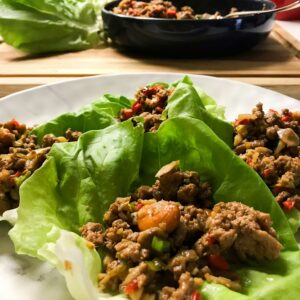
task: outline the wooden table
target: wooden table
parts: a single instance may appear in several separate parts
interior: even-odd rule
[[[35,57],[27,56],[5,44],[0,44],[0,97],[31,87],[51,82],[83,76],[89,76],[98,74],[152,72],[176,72],[208,75],[233,79],[258,85],[277,91],[300,100],[300,41],[295,40],[277,24],[268,39],[251,51],[236,56],[213,59],[194,58],[186,59],[166,59],[152,58],[129,54],[125,55],[112,48],[94,49],[79,52]]]

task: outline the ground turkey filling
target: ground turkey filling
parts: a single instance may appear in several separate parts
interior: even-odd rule
[[[139,90],[138,91],[135,96],[135,100],[131,107],[132,108],[127,108],[121,109],[119,118],[122,122],[134,116],[140,116],[144,118],[144,127],[146,132],[151,131],[156,131],[159,127],[163,120],[162,114],[167,105],[168,99],[172,92],[173,92],[174,88],[166,88],[158,83],[157,85],[144,87]]]
[[[43,137],[42,145],[38,145],[36,136],[30,134],[31,129],[20,123],[15,120],[12,120],[6,123],[0,124],[0,215],[5,211],[17,207],[19,204],[19,187],[23,181],[29,177],[34,171],[40,167],[46,158],[46,155],[49,151],[53,143],[59,142],[76,141],[81,133],[79,132],[68,129],[64,136],[56,137],[52,134],[48,134]]]
[[[131,196],[116,199],[104,216],[105,228],[100,223],[88,223],[81,228],[81,233],[84,238],[107,253],[104,259],[104,270],[99,276],[99,285],[101,290],[114,293],[126,293],[130,299],[191,300],[202,299],[198,289],[204,281],[222,284],[231,289],[237,290],[241,288],[238,275],[230,269],[232,263],[248,258],[271,260],[277,258],[282,247],[278,241],[269,214],[260,212],[238,202],[220,203],[213,205],[211,201],[212,193],[210,185],[206,182],[200,182],[198,172],[188,171],[179,171],[177,161],[164,166],[156,175],[157,179],[153,186],[140,186]]]
[[[283,109],[281,113],[270,109],[266,114],[260,102],[253,110],[251,114],[240,115],[234,124],[234,150],[241,158],[259,174],[269,187],[275,196],[279,204],[287,211],[295,207],[300,210],[300,145],[299,140],[300,128],[299,124],[300,118],[300,112],[291,112],[287,109]]]
[[[195,14],[194,10],[189,6],[184,6],[180,8],[175,7],[172,2],[168,1],[158,0],[153,0],[148,2],[132,0],[122,0],[117,6],[113,8],[113,13],[120,14],[130,16],[138,17],[159,18],[175,19],[179,20],[210,19],[222,19],[221,13],[217,11],[212,14],[207,13],[199,14]],[[230,13],[236,12],[238,10],[232,7]]]

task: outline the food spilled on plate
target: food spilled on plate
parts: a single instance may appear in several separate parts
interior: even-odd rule
[[[129,16],[139,17],[158,18],[164,18],[182,20],[194,20],[221,19],[223,18],[220,12],[218,10],[213,14],[206,13],[200,14],[196,14],[193,9],[193,8],[189,6],[185,6],[178,8],[170,1],[156,0],[152,0],[149,2],[140,1],[132,0],[122,0],[117,6],[113,8],[113,13]],[[237,8],[233,7],[227,14],[237,12]]]
[[[260,147],[267,147],[274,152],[281,140],[280,129],[292,129],[299,136],[299,122],[296,118],[297,114],[285,110],[275,115],[284,123],[269,122],[262,113],[262,107],[258,105],[253,117],[244,118],[239,116],[233,124],[224,120],[224,109],[185,76],[182,80],[172,83],[155,82],[139,89],[133,99],[107,94],[74,113],[65,113],[50,121],[30,129],[14,120],[1,125],[0,178],[7,180],[0,186],[9,188],[0,191],[15,208],[19,203],[17,221],[9,233],[17,253],[32,256],[51,263],[61,272],[74,299],[152,299],[192,300],[199,299],[272,299],[279,296],[295,299],[300,295],[300,254],[293,231],[300,226],[295,217],[299,214],[295,204],[287,213],[284,203],[282,209],[262,177],[239,156],[247,153],[236,153],[238,147],[258,139],[264,140],[265,132],[277,125],[277,139]],[[300,159],[285,143],[279,154],[291,157],[284,161]],[[254,122],[266,123],[258,136]],[[295,189],[290,197],[296,197],[299,190]],[[35,168],[28,168],[36,158]],[[40,148],[43,154],[39,157],[37,153]],[[282,120],[287,113],[289,120]],[[18,199],[10,194],[19,194]],[[293,218],[294,228],[289,223]],[[240,125],[247,125],[242,131]],[[235,137],[243,132],[241,138]],[[14,185],[7,184],[14,180]]]

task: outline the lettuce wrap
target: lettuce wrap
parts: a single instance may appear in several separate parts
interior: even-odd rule
[[[181,80],[171,84],[163,83],[159,83],[167,88],[171,87],[175,88],[171,96],[169,97],[167,106],[163,114],[162,118],[166,119],[181,116],[191,117],[203,120],[207,125],[211,127],[216,134],[231,147],[232,143],[233,128],[232,125],[224,120],[224,107],[217,105],[215,100],[210,97],[199,87],[194,85],[187,75]],[[71,113],[65,113],[54,119],[38,126],[31,133],[37,135],[39,143],[45,134],[51,133],[57,136],[62,135],[69,128],[83,132],[95,129],[101,129],[117,122],[122,108],[129,108],[135,100],[120,96],[115,96],[110,94],[106,94],[90,104],[82,108],[79,112]],[[148,86],[156,85],[157,83],[153,83]]]
[[[97,276],[101,269],[101,254],[85,240],[78,235],[80,226],[89,221],[101,222],[104,213],[117,196],[126,196],[139,184],[153,183],[155,174],[160,167],[173,160],[180,160],[182,170],[198,170],[202,179],[209,180],[213,188],[213,198],[216,202],[223,201],[238,201],[270,214],[283,249],[279,258],[272,262],[257,262],[249,260],[242,265],[233,266],[240,276],[243,288],[241,292],[236,292],[217,284],[206,283],[200,288],[204,299],[280,299],[286,296],[296,300],[300,294],[300,253],[292,231],[281,209],[275,201],[273,196],[259,176],[238,157],[231,150],[206,123],[198,119],[187,117],[175,117],[165,121],[156,133],[144,133],[143,125],[139,119],[125,121],[100,130],[93,130],[83,134],[78,142],[55,144],[49,154],[48,160],[21,187],[21,202],[18,211],[18,221],[9,234],[15,245],[17,253],[29,255],[50,262],[63,274],[71,294],[76,300],[95,299],[126,299],[125,295],[112,295],[100,293],[97,288]]]
[[[131,101],[123,96],[117,97],[110,95],[105,95],[96,101],[83,107],[77,112],[71,112],[65,113],[43,124],[37,126],[33,129],[31,133],[37,136],[38,141],[41,145],[43,136],[50,133],[56,136],[62,136],[68,128],[82,132],[86,132],[92,130],[101,129],[109,126],[118,122],[117,117],[121,109],[125,107],[130,107]]]
[[[167,106],[161,117],[165,120],[181,116],[199,119],[205,122],[231,149],[233,145],[233,129],[230,123],[224,121],[224,107],[217,105],[216,101],[209,96],[199,87],[194,84],[187,75],[179,81],[169,84],[162,82],[157,82],[147,85],[152,86],[159,84],[167,88],[174,88],[173,92],[169,98]],[[64,114],[50,121],[35,128],[31,133],[36,134],[40,143],[43,136],[48,133],[52,133],[57,136],[62,135],[69,128],[83,132],[95,129],[101,129],[116,123],[119,121],[118,119],[121,109],[126,108],[130,108],[134,100],[121,96],[116,96],[108,94],[101,97],[96,101],[84,107],[78,112]],[[296,232],[300,225],[300,213],[295,207],[289,212],[285,212],[293,231]]]
[[[66,131],[69,129],[83,133],[93,130],[102,129],[120,122],[119,116],[122,109],[131,107],[134,101],[123,96],[117,96],[106,94],[101,97],[92,103],[83,107],[78,111],[65,113],[43,124],[37,126],[29,133],[36,136],[37,140],[37,148],[43,148],[43,137],[48,134],[58,137],[64,137]],[[201,119],[209,125],[217,134],[221,138],[231,147],[232,141],[233,127],[228,123],[224,121],[224,108],[217,105],[213,99],[204,93],[199,87],[195,86],[187,75],[181,80],[171,84],[159,83],[165,87],[174,89],[172,96],[168,100],[168,104],[162,116],[162,120],[179,116],[186,116]],[[1,215],[0,220],[6,220],[13,224],[15,221],[15,216],[12,218],[10,213],[6,212],[2,217]],[[23,171],[25,175],[20,177],[25,182],[32,172]],[[22,182],[18,179],[17,187]],[[147,86],[156,84],[154,83]]]

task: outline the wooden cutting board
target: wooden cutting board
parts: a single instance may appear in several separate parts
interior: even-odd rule
[[[12,48],[4,43],[0,44],[0,97],[4,96],[16,91],[46,83],[83,76],[89,76],[98,74],[152,72],[177,72],[207,75],[230,78],[266,87],[296,98],[300,100],[300,43],[287,33],[277,24],[268,39],[252,50],[238,55],[214,59],[194,58],[184,58],[180,59],[168,58],[156,58],[126,53],[121,53],[115,49],[111,48],[94,49],[78,52],[34,57],[26,55]]]

